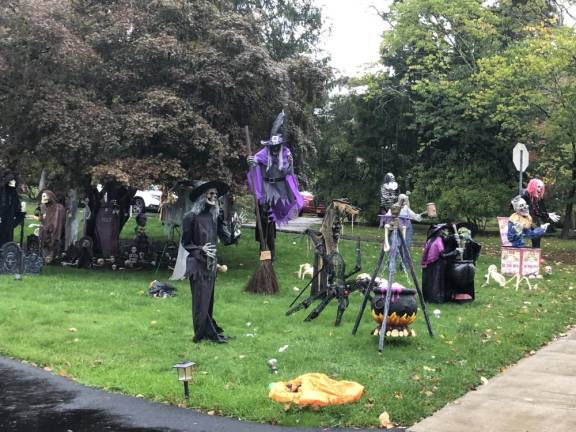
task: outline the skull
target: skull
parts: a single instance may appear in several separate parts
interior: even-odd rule
[[[212,188],[207,190],[205,194],[206,198],[206,203],[211,206],[213,206],[217,205],[218,201],[218,193],[216,188]]]
[[[41,196],[41,202],[42,204],[46,204],[50,202],[50,199],[48,195],[44,191]]]
[[[512,205],[516,213],[517,213],[523,216],[528,216],[529,214],[529,209],[528,205],[524,199],[519,196],[516,196],[512,201]]]

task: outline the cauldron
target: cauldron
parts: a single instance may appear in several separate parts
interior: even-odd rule
[[[446,276],[448,300],[459,302],[473,301],[475,297],[474,279],[475,275],[475,263],[471,260],[459,260],[448,263]]]
[[[410,331],[407,327],[415,321],[417,311],[416,290],[411,288],[407,288],[397,283],[393,283],[392,288],[392,293],[389,308],[386,329],[387,327],[387,336],[415,336],[414,330]],[[387,288],[387,281],[383,280],[378,285],[373,288],[371,300],[372,306],[372,317],[379,326],[374,333],[375,335],[379,334],[380,326],[382,324]]]

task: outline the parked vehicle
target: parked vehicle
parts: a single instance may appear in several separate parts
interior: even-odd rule
[[[151,189],[143,191],[138,190],[134,196],[133,201],[133,212],[138,213],[143,210],[158,210],[160,203],[162,192],[158,186],[152,186]]]
[[[304,206],[300,214],[301,216],[303,213],[310,214],[314,214],[320,217],[324,217],[326,211],[326,207],[323,203],[318,203],[314,196],[311,192],[303,191],[305,192],[300,192],[304,199]]]

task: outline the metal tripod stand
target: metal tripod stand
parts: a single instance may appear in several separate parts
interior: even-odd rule
[[[389,253],[388,268],[388,278],[387,276],[388,287],[386,291],[385,303],[379,341],[379,351],[382,352],[384,348],[387,320],[392,292],[392,287],[396,270],[396,258],[400,255],[404,265],[408,269],[418,295],[430,337],[434,336],[427,310],[427,306],[424,300],[423,294],[418,281],[410,252],[406,245],[405,240],[399,229],[399,216],[401,208],[399,204],[394,204],[391,209],[392,217],[392,239]],[[379,257],[373,274],[365,294],[364,299],[356,319],[352,334],[355,335],[359,326],[360,322],[373,288],[376,277],[378,277],[383,266],[385,254],[385,241],[383,241]],[[402,247],[402,253],[399,252]]]

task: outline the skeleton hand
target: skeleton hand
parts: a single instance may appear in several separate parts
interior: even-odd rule
[[[247,159],[248,165],[251,167],[255,167],[257,164],[257,162],[254,156],[248,156]]]
[[[544,223],[546,224],[542,224],[541,227],[545,232],[546,232],[550,224],[551,223]]]
[[[208,258],[215,258],[216,256],[216,245],[215,245],[211,243],[206,243],[203,247],[202,245],[202,250]]]
[[[523,232],[523,228],[522,224],[516,223],[517,224],[513,224],[513,228],[516,234],[521,234]]]
[[[552,213],[548,213],[548,216],[553,223],[557,223],[560,219],[560,217],[557,213],[553,212]]]

